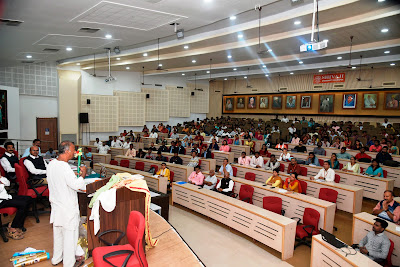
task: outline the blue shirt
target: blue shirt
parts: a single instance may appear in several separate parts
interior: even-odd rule
[[[92,158],[92,154],[93,153],[89,152],[85,154],[83,154],[83,159],[87,160],[85,159],[91,159]]]
[[[378,177],[383,177],[383,169],[381,167],[377,168],[374,172],[372,166],[369,166],[366,171],[365,173],[371,175],[371,174],[376,176],[378,173],[382,174]]]
[[[230,177],[233,177],[233,169],[231,165],[229,164],[227,164],[225,168],[226,168],[226,170],[230,173]],[[219,170],[219,172],[223,173],[221,174],[225,173],[223,171],[223,167],[222,164]]]
[[[30,154],[30,147],[28,147],[23,154],[22,157],[28,157]],[[41,155],[41,150],[39,146],[39,155]]]

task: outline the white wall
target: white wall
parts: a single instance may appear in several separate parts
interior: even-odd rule
[[[19,92],[19,88],[0,85],[0,90],[6,90],[7,92],[7,103],[8,125],[8,130],[3,130],[0,132],[8,132],[8,138],[11,139],[20,139],[20,107]]]

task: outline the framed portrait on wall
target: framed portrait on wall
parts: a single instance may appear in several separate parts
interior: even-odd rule
[[[0,90],[0,130],[4,130],[8,129],[8,122],[7,105],[8,105],[7,100],[7,90]]]
[[[234,110],[233,109],[233,98],[226,98],[225,106],[225,110],[230,111]]]
[[[301,96],[301,99],[300,108],[304,109],[308,109],[311,108],[311,101],[312,97],[308,95],[305,95]]]
[[[399,109],[400,93],[385,93],[385,98],[384,105],[385,103],[384,109]]]
[[[363,96],[363,104],[362,108],[365,109],[377,109],[378,103],[378,94],[376,93],[364,93]]]
[[[347,94],[343,94],[343,108],[346,109],[352,109],[356,108],[357,93],[349,93]]]
[[[296,96],[294,95],[290,95],[286,96],[286,108],[288,109],[292,109],[296,108]]]
[[[236,108],[239,109],[244,109],[245,107],[245,99],[244,97],[240,97],[238,98],[237,99],[237,103]]]
[[[282,96],[273,96],[272,99],[272,108],[275,109],[282,109]]]
[[[319,97],[319,112],[322,113],[333,113],[334,109],[334,95],[332,94],[320,94]]]
[[[249,109],[255,109],[256,107],[256,97],[254,96],[252,96],[248,98],[248,102],[247,107]]]
[[[266,109],[268,108],[269,100],[268,102],[269,98],[267,97],[260,97],[260,101],[259,108],[262,109]]]

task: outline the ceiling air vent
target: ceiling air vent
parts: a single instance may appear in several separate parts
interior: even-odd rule
[[[332,88],[340,89],[344,88],[344,85],[342,84],[336,84],[332,86],[334,87]]]
[[[259,90],[257,89],[252,89],[251,91],[253,92],[257,92]]]
[[[26,64],[30,64],[35,62],[33,61],[21,61],[21,63]]]
[[[179,86],[177,86],[177,89],[183,89],[185,87]]]
[[[222,91],[218,90],[215,90],[214,93],[220,93]]]
[[[155,84],[155,86],[160,87],[162,87],[162,84]]]
[[[80,29],[79,28],[79,32],[91,33],[95,33],[101,29],[93,28],[84,27]]]
[[[0,22],[4,25],[9,26],[18,26],[23,23],[23,21],[15,20],[6,19],[0,18]]]
[[[315,85],[314,84],[313,89],[321,89],[324,87],[321,85]]]
[[[382,86],[387,87],[391,87],[396,86],[396,81],[387,81],[389,82],[384,82],[383,81]]]
[[[289,89],[286,87],[280,87],[278,91],[281,92],[285,92]]]
[[[59,51],[61,49],[50,48],[47,48],[43,49],[43,52],[51,53],[55,53]]]

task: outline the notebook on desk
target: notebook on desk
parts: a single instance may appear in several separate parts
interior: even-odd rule
[[[332,234],[320,228],[320,232],[323,240],[335,247],[337,248],[341,248],[349,246],[343,242],[339,240]]]

